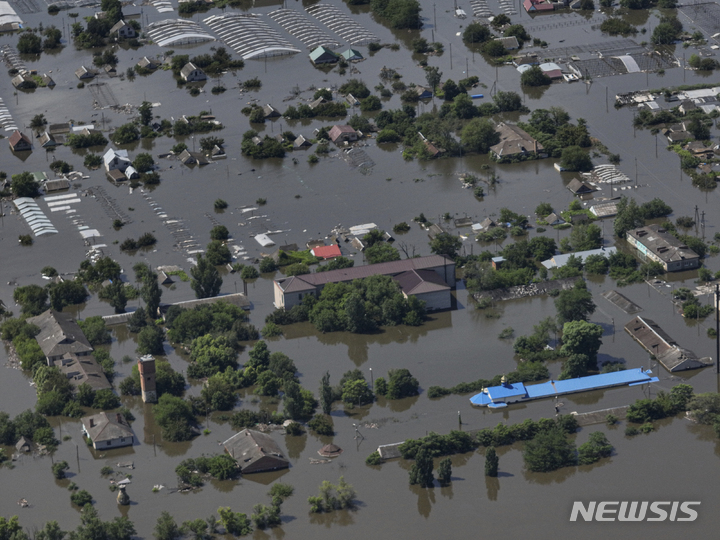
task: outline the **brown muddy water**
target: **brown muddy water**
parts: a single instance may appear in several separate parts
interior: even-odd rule
[[[66,530],[78,525],[78,509],[72,507],[66,486],[71,481],[92,493],[103,520],[127,513],[141,537],[149,537],[159,512],[169,510],[178,521],[207,517],[223,505],[250,514],[255,503],[269,503],[268,485],[279,478],[297,491],[283,506],[283,525],[267,532],[255,531],[253,538],[465,538],[475,535],[532,535],[538,538],[705,538],[715,534],[719,448],[712,431],[679,418],[658,423],[658,431],[630,439],[624,436],[624,426],[583,428],[575,438],[580,445],[594,430],[604,431],[616,449],[613,456],[593,466],[568,468],[546,475],[525,472],[519,445],[500,449],[500,478],[485,479],[483,451],[453,457],[453,485],[426,490],[408,486],[409,463],[395,461],[368,468],[363,460],[379,445],[457,428],[459,410],[465,431],[553,415],[553,403],[547,400],[512,406],[500,412],[472,409],[466,395],[430,400],[423,391],[419,397],[333,412],[336,437],[274,435],[291,459],[290,470],[209,483],[197,493],[152,492],[153,485],[176,486],[175,467],[184,458],[220,452],[232,429],[212,416],[207,421],[211,433],[182,444],[164,443],[153,420],[152,408],[133,398],[122,398],[138,419],[132,425],[139,442],[132,447],[97,454],[82,443],[79,421],[55,421],[57,437],[69,436],[52,459],[70,462],[69,480],[53,481],[48,458],[22,458],[13,469],[0,469],[0,516],[18,515],[29,531],[54,518]],[[226,226],[251,257],[263,251],[250,236],[268,229],[285,231],[274,238],[278,245],[326,237],[334,226],[374,222],[386,230],[423,212],[431,220],[446,212],[481,219],[505,207],[528,214],[543,200],[563,209],[572,199],[565,186],[572,176],[555,172],[551,160],[495,167],[501,182],[480,201],[461,188],[457,173],[480,170],[487,158],[474,156],[430,162],[402,161],[400,146],[363,147],[376,165],[364,175],[333,154],[312,167],[302,151],[281,160],[252,161],[240,156],[241,135],[250,126],[239,110],[253,99],[283,109],[299,100],[282,102],[294,87],[339,85],[350,76],[363,79],[372,89],[383,65],[399,70],[405,82],[424,83],[424,74],[407,47],[418,32],[390,32],[362,8],[353,8],[356,19],[384,42],[400,42],[400,51],[383,50],[356,65],[360,73],[343,76],[314,69],[304,55],[247,62],[244,70],[223,76],[228,91],[218,97],[207,91],[194,98],[176,85],[168,71],[134,80],[105,79],[119,104],[161,103],[153,112],[165,119],[210,109],[227,127],[215,134],[225,139],[229,159],[191,171],[174,161],[159,160],[163,182],[150,195],[171,217],[182,218],[196,239],[205,244],[215,220]],[[496,338],[502,329],[512,327],[517,335],[527,334],[539,319],[556,314],[550,297],[510,301],[487,313],[474,310],[460,285],[456,311],[436,314],[421,328],[390,328],[376,335],[318,334],[308,324],[286,328],[286,336],[268,341],[271,351],[283,351],[295,360],[304,386],[316,392],[322,374],[329,370],[333,383],[355,366],[377,378],[398,367],[409,368],[425,389],[432,385],[448,386],[514,369],[511,341]],[[597,79],[590,84],[560,84],[522,94],[530,109],[563,106],[575,118],[586,118],[591,133],[624,159],[620,166],[640,187],[615,193],[632,194],[641,202],[660,196],[674,208],[674,217],[706,211],[706,239],[718,230],[717,194],[698,192],[680,172],[678,158],[648,133],[632,130],[633,110],[612,108],[615,93],[713,80],[675,67],[662,76],[640,74]],[[101,185],[134,220],[118,233],[96,199],[88,197],[75,206],[84,223],[104,233],[105,253],[120,261],[128,274],[135,261],[190,267],[185,253],[173,249],[173,239],[140,191],[112,187],[98,170],[79,189]],[[75,68],[91,64],[90,53],[68,46],[60,54],[25,60],[29,67],[53,74],[58,87],[15,95],[8,76],[0,78],[0,93],[18,125],[28,125],[33,115],[43,112],[51,123],[69,120],[104,123],[105,129],[127,122],[127,115],[93,109],[90,91],[76,89]],[[21,249],[16,236],[30,232],[5,201],[0,228],[0,299],[12,307],[12,286],[43,282],[39,270],[48,263],[64,274],[76,270],[87,249],[68,215],[46,212],[60,232]],[[511,67],[492,68],[456,36],[468,22],[451,18],[452,6],[424,3],[424,37],[445,43],[445,55],[428,59],[450,79],[476,74],[487,87],[519,91],[519,74]],[[569,523],[573,501],[702,501],[696,523]],[[681,343],[701,356],[714,356],[714,343],[705,334],[712,321],[684,321],[669,303],[672,287],[641,284],[621,290]],[[591,411],[625,404],[685,381],[699,392],[720,390],[713,368],[672,376],[661,368],[657,372],[661,380],[650,389],[624,388],[564,397],[563,413]],[[601,360],[621,360],[631,367],[650,366],[646,353],[622,330],[629,317],[599,295],[615,286],[608,277],[589,282],[598,308],[591,320],[605,328]],[[576,14],[530,16],[522,11],[511,18],[554,47],[612,40],[595,29],[600,13],[591,20]],[[307,501],[323,480],[335,481],[343,475],[358,491],[357,510],[310,517]],[[13,416],[35,404],[35,393],[25,373],[7,368],[0,379],[0,408]],[[0,169],[10,173],[45,170],[53,156],[37,150],[21,160],[0,143]],[[260,327],[272,308],[272,275],[249,284],[252,323]],[[104,465],[132,474],[131,507],[119,508],[99,472]],[[114,242],[149,231],[158,237],[157,249],[132,256],[119,252]],[[288,129],[307,136],[330,121],[289,122],[279,119],[258,129],[272,135]],[[409,233],[398,238],[411,253],[429,254],[427,235],[413,225]],[[136,344],[123,328],[115,328],[112,357],[133,356]],[[161,49],[153,45],[138,50],[118,51],[120,71]],[[310,464],[319,448],[331,440],[345,451],[328,465]],[[129,146],[130,152],[166,153],[176,141],[162,138]],[[86,305],[67,309],[81,317],[111,313],[110,307],[93,296]],[[189,284],[180,282],[163,292],[165,301],[193,298]],[[70,24],[66,12],[53,18],[41,13],[24,17],[31,24]],[[263,81],[262,91],[240,94],[235,82],[257,76]],[[282,404],[259,401],[248,392],[237,406],[272,410]],[[53,155],[82,169],[82,153],[61,147]],[[650,31],[658,22],[657,12],[627,16]],[[240,211],[261,196],[269,200],[251,219]],[[184,370],[187,361],[167,344],[166,353],[175,369]],[[672,276],[672,286],[694,286],[695,272]],[[227,274],[222,293],[243,290],[239,278]],[[192,55],[211,51],[212,43],[174,49]],[[226,212],[214,214],[211,203],[220,196],[231,204]],[[118,382],[130,373],[130,365],[117,362]],[[266,14],[281,5],[254,6],[251,12]],[[145,6],[147,21],[168,18]],[[398,95],[383,104],[385,109],[400,107]],[[489,248],[467,240],[466,252]],[[705,261],[711,271],[720,270],[716,256]],[[610,221],[603,224],[606,242],[612,243]],[[16,44],[16,36],[2,35],[0,44]],[[117,464],[132,460],[135,469],[118,469]],[[440,105],[439,100],[420,106],[421,112]],[[359,424],[364,439],[356,440],[353,424]],[[16,506],[21,497],[30,501],[29,509]],[[552,376],[560,374],[560,364],[550,364]],[[342,247],[360,262],[362,255]],[[92,9],[74,9],[86,17]],[[559,238],[568,232],[546,232]],[[470,14],[470,4],[459,3]]]

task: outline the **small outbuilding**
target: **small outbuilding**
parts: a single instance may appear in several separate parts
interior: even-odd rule
[[[427,99],[431,99],[433,96],[432,90],[426,87],[420,86],[415,86],[414,89],[417,94],[419,100]]]
[[[304,149],[309,147],[312,146],[312,143],[306,139],[303,135],[298,135],[300,136],[297,136],[293,143],[293,149]]]
[[[579,195],[588,194],[598,190],[594,187],[587,183],[575,178],[568,184],[567,189],[571,191],[575,195]]]
[[[347,61],[359,61],[364,59],[360,52],[354,49],[350,48],[340,54]]]
[[[87,69],[85,66],[82,66],[75,71],[76,77],[81,80],[87,80],[91,79],[95,77],[95,72]]]
[[[310,250],[313,256],[321,258],[325,260],[332,259],[341,256],[341,252],[339,246],[335,244],[328,246],[321,246],[315,247]]]
[[[52,135],[46,131],[39,137],[38,141],[41,147],[46,148],[50,148],[56,146],[57,143],[53,135]]]
[[[16,444],[15,447],[18,452],[22,452],[26,453],[30,452],[32,448],[32,444],[30,440],[23,436],[22,435]]]
[[[280,448],[270,435],[254,430],[244,429],[223,443],[226,452],[237,461],[242,474],[261,472],[289,468],[289,461],[284,455]]]

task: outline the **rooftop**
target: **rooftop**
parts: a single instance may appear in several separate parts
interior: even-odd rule
[[[682,260],[695,259],[699,258],[698,254],[681,241],[668,233],[658,224],[651,225],[632,230],[627,233],[652,252],[663,261],[667,263]]]

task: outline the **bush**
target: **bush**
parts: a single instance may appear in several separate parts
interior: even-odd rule
[[[65,461],[61,461],[52,465],[51,469],[52,469],[53,474],[56,479],[62,479],[66,478],[65,470],[69,470],[69,464]]]
[[[83,507],[88,504],[92,504],[93,498],[91,494],[85,490],[81,490],[71,494],[71,499],[72,503],[82,508]]]
[[[380,455],[378,451],[377,450],[372,453],[366,458],[366,464],[368,465],[375,466],[380,465],[384,462]]]
[[[308,423],[308,427],[320,435],[332,436],[334,432],[332,420],[328,415],[317,414]]]

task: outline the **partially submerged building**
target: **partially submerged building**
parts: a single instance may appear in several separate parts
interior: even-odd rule
[[[278,308],[289,309],[301,303],[303,298],[308,295],[318,296],[326,284],[332,283],[348,282],[376,275],[385,275],[393,277],[398,283],[406,296],[411,295],[427,302],[428,309],[445,309],[450,306],[451,296],[451,288],[455,286],[455,264],[453,260],[441,255],[431,256],[360,266],[318,273],[308,274],[274,280],[274,305]],[[439,280],[425,271],[430,271],[440,278]]]
[[[92,441],[93,447],[97,450],[115,448],[126,446],[132,446],[134,442],[134,434],[127,421],[121,413],[114,413],[102,412],[95,415],[89,416],[82,418],[82,432]]]
[[[352,141],[356,141],[359,137],[358,138],[358,133],[355,129],[348,125],[334,125],[328,133],[330,140],[336,144],[344,143]]]
[[[60,360],[54,360],[54,365],[68,378],[70,383],[76,388],[83,384],[87,384],[95,391],[113,388],[108,380],[102,368],[92,355],[87,355],[79,356],[73,353],[65,353]]]
[[[598,190],[598,189],[587,183],[576,178],[571,180],[567,187],[568,190],[575,195],[582,195],[591,193]]]
[[[191,62],[189,62],[181,69],[180,75],[183,80],[187,82],[198,82],[207,80],[207,77],[204,71]]]
[[[655,356],[660,363],[669,371],[673,372],[700,368],[712,365],[712,359],[708,357],[698,358],[693,351],[681,347],[653,320],[637,316],[625,325],[625,330],[649,353]]]
[[[242,474],[261,472],[289,468],[289,461],[284,455],[280,448],[270,435],[254,430],[244,429],[222,443],[226,452],[236,460]]]
[[[40,315],[26,319],[28,323],[36,326],[41,330],[35,337],[41,349],[45,355],[49,366],[53,365],[54,361],[62,359],[64,355],[70,354],[80,357],[92,354],[93,349],[78,324],[69,314],[63,313],[50,309]]]
[[[669,233],[659,225],[654,224],[628,231],[626,238],[628,243],[632,246],[646,259],[660,263],[667,272],[693,269],[700,266],[700,256],[684,243]]]
[[[500,142],[490,148],[491,157],[498,161],[503,161],[528,157],[537,157],[539,152],[545,148],[526,132],[517,126],[503,123],[496,125],[496,131],[500,137]]]
[[[566,265],[571,256],[577,258],[582,262],[588,257],[594,255],[599,255],[609,257],[617,251],[615,247],[608,247],[606,248],[602,248],[578,252],[562,254],[557,254],[546,260],[541,263],[546,269],[560,268]]]
[[[320,65],[328,63],[336,63],[339,59],[338,55],[331,50],[323,46],[320,46],[315,49],[309,54],[309,58],[314,65]]]
[[[15,130],[11,135],[8,140],[10,146],[12,151],[15,152],[28,151],[32,150],[32,143],[30,139],[24,134],[19,131],[20,130]]]

